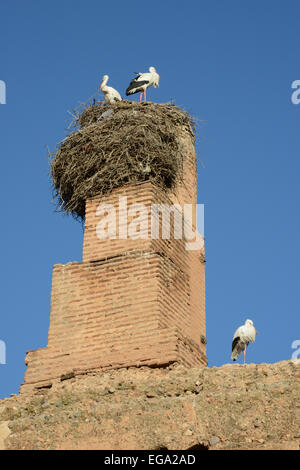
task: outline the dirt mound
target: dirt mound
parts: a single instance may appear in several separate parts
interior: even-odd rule
[[[276,364],[225,365],[221,367],[201,368],[186,368],[181,365],[174,365],[167,368],[153,368],[145,367],[114,370],[103,373],[93,373],[75,377],[71,374],[53,382],[50,388],[41,389],[33,395],[26,396],[20,395],[0,401],[0,426],[5,428],[5,449],[165,449],[197,450],[214,449],[299,449],[300,441],[298,408],[299,404],[299,384],[300,362],[284,361]]]

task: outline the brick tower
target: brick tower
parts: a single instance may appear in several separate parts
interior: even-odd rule
[[[158,212],[153,211],[153,207],[176,207],[175,212],[188,204],[192,207],[192,225],[194,229],[197,198],[197,177],[196,158],[193,137],[183,129],[178,135],[185,155],[183,177],[171,191],[164,191],[149,181],[136,184],[129,184],[114,190],[106,196],[86,199],[85,226],[82,262],[74,262],[63,265],[55,265],[53,269],[50,322],[47,346],[33,351],[27,351],[25,381],[21,387],[21,393],[47,387],[67,373],[80,374],[89,371],[134,366],[151,366],[162,367],[177,362],[189,367],[207,365],[205,345],[205,300],[204,247],[188,250],[186,236],[179,238],[174,236],[175,215],[171,217],[170,236],[163,235],[161,227],[158,232],[153,231],[153,222],[163,222]],[[111,208],[115,217],[114,236],[99,237],[104,208]]]

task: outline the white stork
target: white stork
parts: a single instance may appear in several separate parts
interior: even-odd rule
[[[252,320],[247,319],[244,325],[240,326],[233,335],[232,350],[231,358],[234,362],[244,350],[244,365],[246,358],[246,349],[249,343],[250,342],[254,342],[255,338],[258,333],[256,329],[253,324]]]
[[[118,101],[122,101],[122,99],[118,91],[113,88],[106,85],[108,81],[109,77],[108,75],[104,75],[101,83],[99,87],[103,93],[105,98],[105,103],[113,104],[114,103]]]
[[[144,92],[144,99],[146,102],[146,89],[151,86],[154,86],[156,89],[159,85],[159,81],[160,77],[152,65],[149,69],[149,73],[138,73],[136,77],[131,81],[126,91],[126,96],[140,92],[141,93],[140,98],[140,103]]]

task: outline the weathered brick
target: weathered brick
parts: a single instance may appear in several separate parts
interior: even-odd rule
[[[87,370],[145,365],[154,366],[164,366],[173,362],[180,362],[188,366],[207,365],[205,346],[200,340],[201,335],[205,337],[205,279],[203,259],[204,250],[186,251],[185,239],[174,239],[174,221],[171,217],[171,239],[163,239],[161,229],[157,239],[151,239],[151,224],[150,209],[152,204],[194,204],[193,224],[197,199],[196,157],[193,143],[189,135],[182,133],[182,141],[186,149],[183,181],[177,185],[173,191],[165,192],[149,182],[128,185],[118,189],[104,197],[94,197],[86,201],[86,216],[83,249],[83,262],[54,265],[53,270],[50,322],[47,347],[28,352],[26,360],[27,368],[21,390],[26,390],[26,385],[38,384],[56,378],[73,370],[77,373]],[[96,229],[101,218],[97,213],[98,204],[112,204],[118,209],[120,195],[127,198],[127,209],[133,204],[144,204],[148,209],[148,230],[138,232],[149,238],[99,240]],[[120,225],[121,235],[134,219],[128,215],[127,222]],[[117,221],[120,215],[116,209]]]

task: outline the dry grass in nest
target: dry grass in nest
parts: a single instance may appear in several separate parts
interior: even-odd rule
[[[174,187],[176,180],[181,177],[184,155],[182,145],[178,138],[178,134],[183,128],[193,136],[194,122],[187,112],[171,104],[141,103],[129,101],[123,101],[112,105],[105,104],[89,106],[79,115],[76,123],[78,128],[59,144],[56,152],[51,161],[51,175],[54,192],[60,210],[70,213],[76,218],[84,219],[85,213],[85,202],[87,198],[108,193],[115,188],[131,183],[135,183],[149,180],[163,189],[169,189]],[[104,114],[103,118],[98,120]]]

